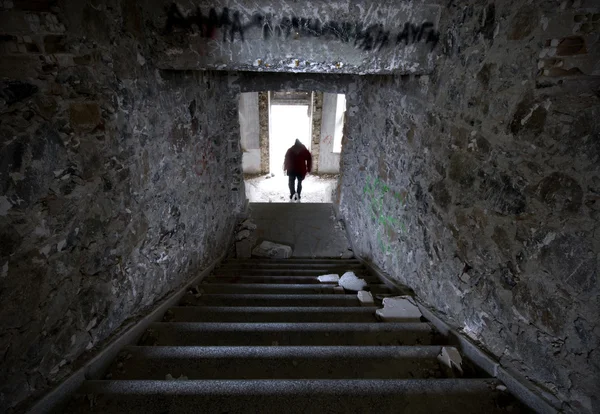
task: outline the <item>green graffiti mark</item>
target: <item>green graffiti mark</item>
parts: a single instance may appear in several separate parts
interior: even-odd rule
[[[393,233],[406,232],[406,225],[397,218],[386,213],[387,207],[399,203],[400,207],[406,207],[406,197],[401,193],[390,191],[390,187],[378,178],[367,177],[367,181],[363,188],[363,193],[367,198],[370,205],[371,218],[377,223],[377,243],[381,249],[386,255],[392,252],[392,248],[390,243],[394,238]]]

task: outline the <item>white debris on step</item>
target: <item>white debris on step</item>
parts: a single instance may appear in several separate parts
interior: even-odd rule
[[[504,385],[499,385],[495,387],[497,388],[496,389],[503,392],[507,390],[507,387]]]
[[[337,283],[340,279],[339,275],[337,274],[328,274],[326,275],[322,275],[317,277],[318,280],[323,283],[326,282],[335,282]]]
[[[292,256],[292,247],[267,241],[263,241],[260,245],[256,246],[252,251],[252,256],[275,258],[288,258]]]
[[[165,378],[165,380],[171,381],[182,380],[188,380],[188,377],[182,374],[180,377],[176,378],[174,378],[171,374],[167,374]]]
[[[367,291],[362,290],[357,293],[357,296],[362,306],[367,306],[374,305],[374,301],[373,297],[371,293]]]
[[[364,280],[359,278],[352,272],[347,272],[342,275],[339,281],[339,285],[348,290],[357,291],[361,291],[367,284]]]
[[[382,302],[384,307],[376,311],[376,315],[384,321],[393,322],[415,322],[419,321],[422,314],[411,296],[399,296],[395,297],[385,297]]]
[[[460,354],[456,348],[452,347],[442,347],[441,353],[437,357],[439,361],[450,368],[455,367],[462,373],[463,372],[462,367],[462,358]]]

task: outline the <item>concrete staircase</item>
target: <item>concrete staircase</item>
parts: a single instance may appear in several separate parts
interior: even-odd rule
[[[187,293],[179,304],[166,312],[162,322],[152,324],[136,346],[128,346],[120,354],[102,380],[87,380],[65,412],[106,413],[382,413],[468,413],[527,412],[496,380],[487,378],[467,361],[462,375],[440,363],[437,358],[445,341],[425,319],[409,323],[381,322],[374,316],[382,297],[399,294],[368,273],[358,260],[289,259],[285,260],[251,260],[226,262],[201,284]],[[354,292],[345,292],[335,284],[319,283],[315,276],[328,273],[342,273],[350,269],[368,282],[377,306],[362,306]]]

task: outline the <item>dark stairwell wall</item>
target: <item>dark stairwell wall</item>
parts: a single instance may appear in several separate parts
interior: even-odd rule
[[[343,153],[340,209],[359,255],[366,256],[400,282],[413,287],[420,298],[509,366],[565,401],[564,408],[571,412],[598,412],[600,313],[600,221],[600,93],[598,77],[598,6],[583,0],[575,9],[571,3],[471,2],[450,2],[441,24],[443,54],[431,76],[364,79],[358,90],[358,101],[349,104]]]
[[[244,199],[237,117],[237,96],[229,89],[227,73],[194,73],[158,71],[146,58],[152,40],[144,37],[139,10],[125,2],[59,2],[21,1],[0,3],[0,281],[0,411],[41,392],[70,373],[81,357],[92,352],[128,318],[147,313],[150,306],[178,287],[223,252]]]

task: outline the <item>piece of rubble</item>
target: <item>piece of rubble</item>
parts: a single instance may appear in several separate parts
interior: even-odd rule
[[[240,228],[243,229],[247,229],[252,231],[257,229],[257,225],[250,220],[251,219],[247,219],[241,223]]]
[[[358,300],[362,303],[360,304],[363,306],[369,306],[374,305],[374,301],[373,297],[371,293],[367,291],[362,290],[357,293]]]
[[[239,241],[245,239],[246,239],[251,235],[250,230],[246,229],[242,230],[236,234],[236,240]]]
[[[384,307],[376,311],[376,315],[384,321],[393,322],[419,322],[422,315],[413,298],[409,296],[399,296],[395,297],[385,297],[382,302]]]
[[[345,252],[340,255],[340,258],[343,259],[350,259],[356,257],[351,249],[347,249]]]
[[[355,291],[361,291],[367,284],[364,279],[359,278],[352,272],[347,272],[343,274],[338,283],[345,289]]]
[[[323,283],[328,282],[333,282],[337,283],[340,279],[339,275],[337,274],[328,274],[326,275],[322,275],[317,277],[318,280]]]
[[[462,358],[460,354],[456,348],[452,347],[442,347],[441,353],[438,355],[437,359],[442,363],[450,368],[454,367],[458,369],[461,374],[463,373],[462,366]]]
[[[287,258],[291,257],[292,253],[292,247],[284,245],[267,241],[263,241],[260,245],[256,246],[252,251],[253,256],[273,258]]]

